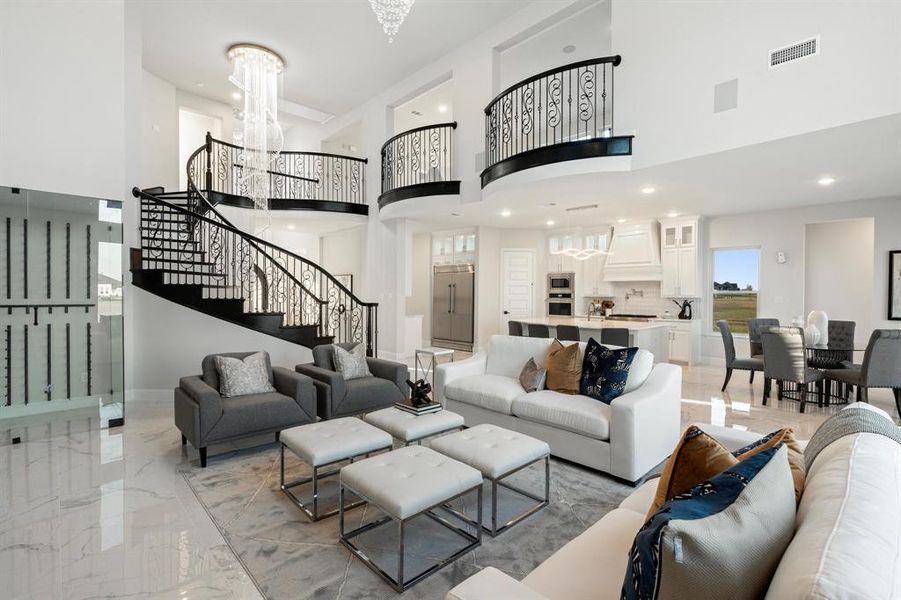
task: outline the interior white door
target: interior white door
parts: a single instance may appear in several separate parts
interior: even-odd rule
[[[524,250],[502,249],[501,297],[501,333],[506,334],[508,330],[508,321],[528,318],[534,315],[534,280],[535,276],[534,265],[534,253],[530,250]]]

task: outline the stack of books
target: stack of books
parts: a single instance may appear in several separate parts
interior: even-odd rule
[[[442,404],[435,402],[430,402],[427,404],[417,407],[415,407],[411,404],[407,402],[396,402],[395,407],[406,412],[419,416],[422,415],[437,412],[442,410]]]

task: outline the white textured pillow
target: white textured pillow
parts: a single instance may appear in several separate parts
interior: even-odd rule
[[[269,375],[266,366],[266,355],[261,351],[248,356],[242,360],[237,358],[223,356],[219,355],[214,358],[220,381],[219,388],[220,395],[224,397],[234,397],[252,394],[267,393],[276,391],[269,380]]]
[[[628,376],[624,390],[624,393],[628,393],[642,386],[652,371],[654,362],[654,357],[652,353],[644,349],[639,348],[638,352],[635,355],[629,368]]]
[[[334,359],[336,370],[346,380],[372,376],[369,370],[363,345],[358,343],[348,351],[337,345],[334,346]]]

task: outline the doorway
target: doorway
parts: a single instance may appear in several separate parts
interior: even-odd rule
[[[501,312],[500,325],[502,334],[506,334],[508,330],[508,322],[533,317],[534,310],[535,249],[501,249]]]
[[[210,132],[214,138],[221,139],[222,131],[222,118],[208,115],[184,108],[179,108],[179,126],[178,130],[179,148],[179,190],[187,190],[187,175],[185,167],[190,156],[205,143],[206,132]]]

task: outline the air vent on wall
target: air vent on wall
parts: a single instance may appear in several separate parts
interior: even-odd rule
[[[819,35],[809,39],[776,49],[769,51],[769,68],[776,68],[786,63],[818,54],[820,46],[819,41]]]

